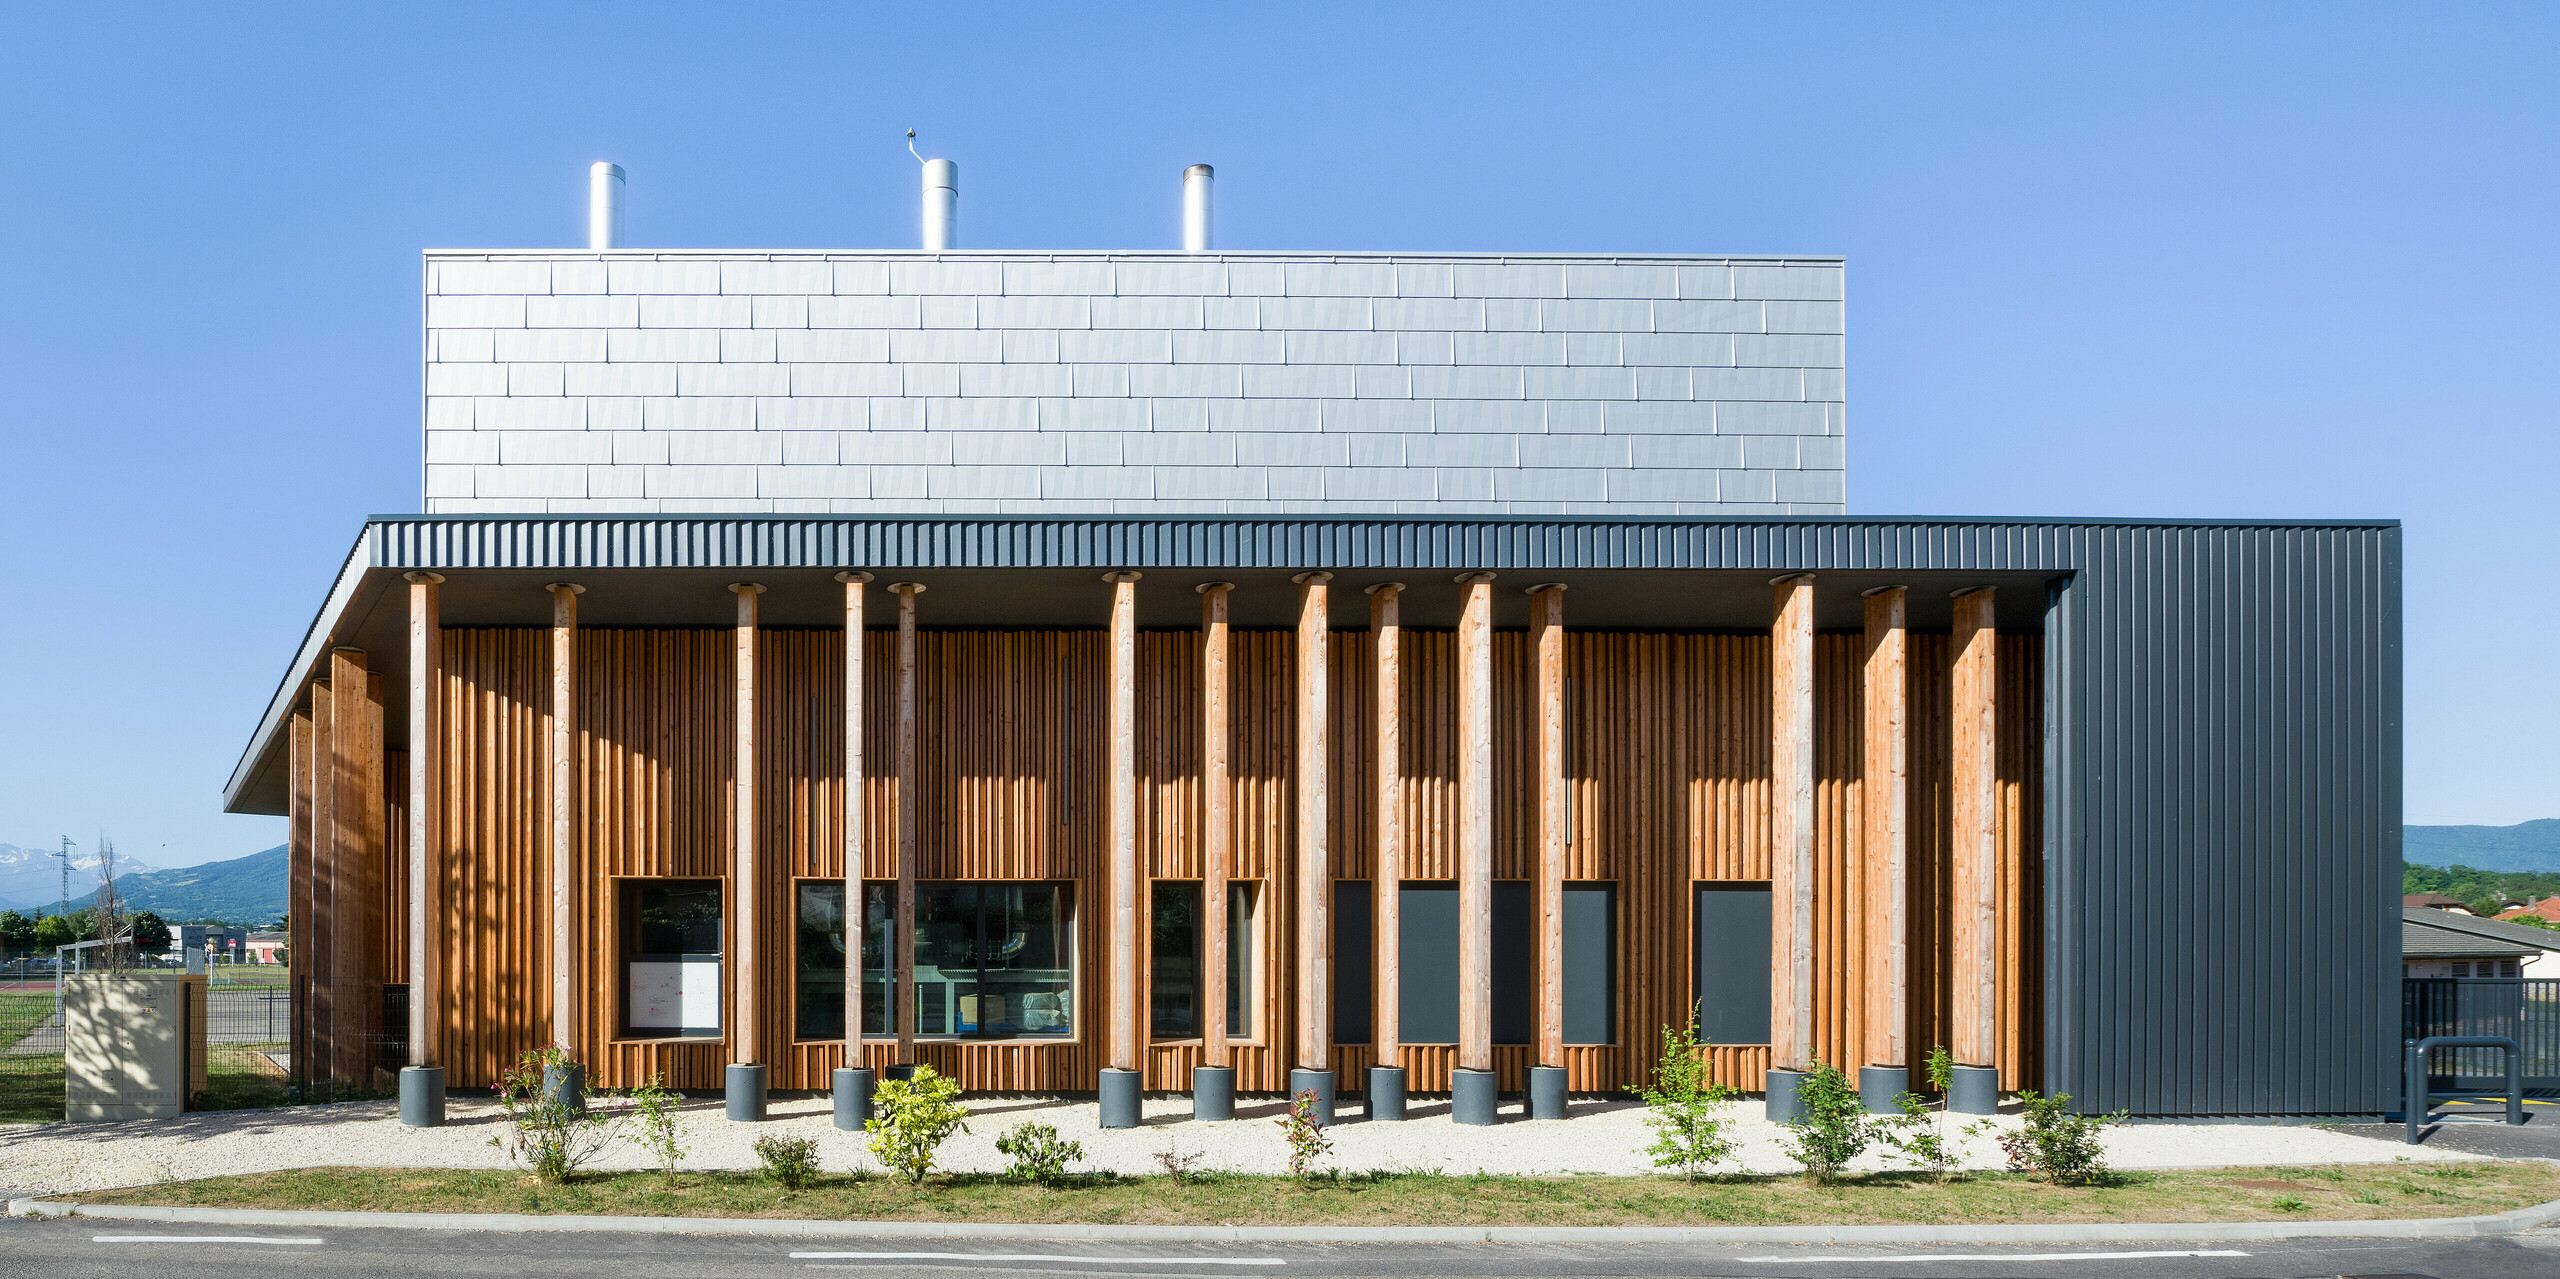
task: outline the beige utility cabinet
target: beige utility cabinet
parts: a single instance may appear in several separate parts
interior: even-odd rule
[[[180,1115],[207,1086],[206,978],[202,975],[146,972],[138,973],[90,973],[64,976],[62,990],[65,1037],[66,1119],[70,1121],[119,1121]]]

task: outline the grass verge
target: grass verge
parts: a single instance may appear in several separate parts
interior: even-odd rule
[[[1558,1226],[1589,1225],[1987,1224],[2022,1222],[2195,1222],[2381,1219],[2485,1215],[2560,1198],[2560,1169],[2537,1161],[2252,1168],[2120,1174],[2101,1187],[2060,1187],[2009,1174],[1974,1174],[1939,1183],[1912,1174],[1876,1174],[1814,1189],[1794,1177],[1724,1176],[1691,1183],[1669,1178],[1579,1176],[1544,1178],[1374,1172],[1313,1179],[1194,1173],[1178,1184],[1164,1177],[1081,1176],[1054,1187],[1018,1185],[982,1175],[936,1176],[919,1189],[876,1175],[828,1175],[812,1188],[789,1193],[748,1173],[608,1173],[589,1173],[564,1186],[543,1186],[515,1171],[318,1168],[170,1183],[78,1197],[89,1203],[236,1208],[1088,1224]]]

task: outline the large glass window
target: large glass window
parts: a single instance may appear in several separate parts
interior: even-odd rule
[[[1202,1034],[1200,992],[1205,934],[1200,916],[1201,884],[1188,881],[1157,881],[1151,888],[1150,969],[1151,1036],[1158,1040],[1195,1038]],[[1227,1034],[1238,1039],[1252,1037],[1253,913],[1254,885],[1233,881],[1228,885],[1227,954]]]
[[[622,1035],[635,1038],[708,1037],[721,1035],[722,995],[722,884],[716,880],[620,880]]]
[[[844,984],[846,975],[844,885],[839,881],[801,881],[796,890],[794,1037],[805,1040],[837,1040],[843,1038]]]
[[[1067,1037],[1073,1033],[1072,934],[1067,887],[1042,883],[919,883],[915,912],[915,968],[912,977],[918,1035],[989,1037]]]

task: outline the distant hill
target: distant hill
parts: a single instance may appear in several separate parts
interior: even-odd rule
[[[2481,870],[2513,873],[2536,872],[2560,872],[2560,819],[2540,819],[2509,826],[2405,826],[2403,860],[2427,866],[2444,867],[2459,865]]]
[[[54,848],[27,848],[0,843],[0,909],[41,910],[49,912],[57,908],[61,898],[61,870]],[[70,864],[70,890],[76,899],[94,891],[97,884],[97,852],[85,844],[75,844]],[[153,871],[153,867],[119,852],[119,880],[126,874]]]
[[[212,918],[242,927],[263,928],[285,912],[288,899],[288,863],[285,845],[240,858],[191,867],[117,875],[117,886],[129,909],[151,909],[169,922]],[[91,904],[95,891],[73,901],[73,909]]]

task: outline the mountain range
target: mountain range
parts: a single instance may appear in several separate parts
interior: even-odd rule
[[[2436,867],[2465,866],[2481,870],[2512,873],[2533,872],[2560,872],[2560,819],[2539,819],[2508,826],[2405,826],[2403,857],[2407,862]]]
[[[58,909],[62,896],[61,871],[55,848],[35,849],[0,843],[0,908],[51,912]],[[95,849],[75,844],[70,861],[70,891],[75,903],[93,893],[97,885],[98,854]],[[119,881],[129,874],[149,872],[157,868],[120,853],[117,858]]]
[[[288,848],[281,845],[245,857],[195,866],[117,875],[117,887],[128,909],[150,909],[171,923],[208,919],[263,930],[287,910]],[[73,901],[74,910],[92,904],[95,891]]]

